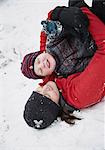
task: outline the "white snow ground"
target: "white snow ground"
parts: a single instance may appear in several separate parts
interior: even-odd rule
[[[47,12],[53,8],[58,5],[67,5],[67,0],[60,1],[58,0],[17,0],[19,1],[13,0],[0,0],[0,150],[77,150],[75,149],[82,150],[104,150],[104,116],[105,114],[104,110],[105,104],[104,98],[102,102],[90,108],[80,111],[82,112],[78,115],[85,119],[77,121],[75,125],[71,127],[67,124],[59,120],[47,129],[39,131],[28,127],[22,117],[23,113],[24,106],[31,93],[39,81],[30,80],[24,77],[21,73],[20,68],[20,64],[23,56],[27,53],[39,49],[39,39],[40,41],[39,35],[41,28],[40,21],[46,17]],[[91,7],[91,0],[85,0]]]

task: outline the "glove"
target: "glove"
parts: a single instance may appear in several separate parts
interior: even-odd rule
[[[46,20],[47,21],[42,21],[41,23],[43,26],[44,31],[45,30],[47,34],[55,34],[57,31],[57,26],[55,22],[54,21],[50,21]]]
[[[43,25],[43,29],[45,32],[47,36],[47,38],[51,40],[52,38],[53,40],[57,37],[58,37],[62,30],[62,26],[59,21],[45,20],[46,21],[42,21],[41,24]]]

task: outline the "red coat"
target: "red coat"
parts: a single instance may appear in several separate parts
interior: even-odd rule
[[[67,77],[69,78],[56,79],[57,86],[62,90],[62,93],[65,99],[70,104],[76,107],[77,108],[84,108],[92,105],[101,101],[102,97],[105,96],[105,25],[93,14],[86,8],[82,8],[83,12],[86,13],[90,21],[90,23],[89,30],[93,37],[98,47],[98,48],[90,63],[82,73],[78,73],[70,76]]]
[[[59,89],[62,90],[62,94],[67,102],[77,108],[84,108],[92,105],[101,101],[102,97],[105,96],[105,26],[88,8],[84,7],[85,8],[81,8],[84,13],[86,13],[90,21],[89,30],[93,37],[98,47],[98,48],[90,63],[82,73],[78,73],[71,75],[66,78],[56,78],[55,81]],[[40,48],[42,48],[41,46]],[[45,50],[45,47],[44,48]]]
[[[45,51],[46,47],[46,43],[47,37],[44,31],[42,31],[40,35],[40,51]],[[52,12],[52,9],[48,14],[48,18],[50,21],[50,16]]]

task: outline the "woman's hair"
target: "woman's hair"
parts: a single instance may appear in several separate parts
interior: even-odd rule
[[[59,115],[60,118],[61,116],[61,120],[66,122],[67,123],[72,125],[75,124],[75,120],[80,120],[82,119],[77,117],[72,113],[75,111],[81,111],[77,108],[76,108],[73,106],[67,103],[62,94],[61,92],[60,95],[60,101],[59,101],[61,109]]]
[[[64,121],[69,124],[74,125],[75,124],[75,120],[81,120],[81,118],[79,118],[73,115],[73,113],[72,113],[68,110],[65,108],[63,108],[60,113],[61,120]]]

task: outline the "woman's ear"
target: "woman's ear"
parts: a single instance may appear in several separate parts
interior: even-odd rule
[[[28,68],[32,70],[33,68],[33,66],[31,66]]]

